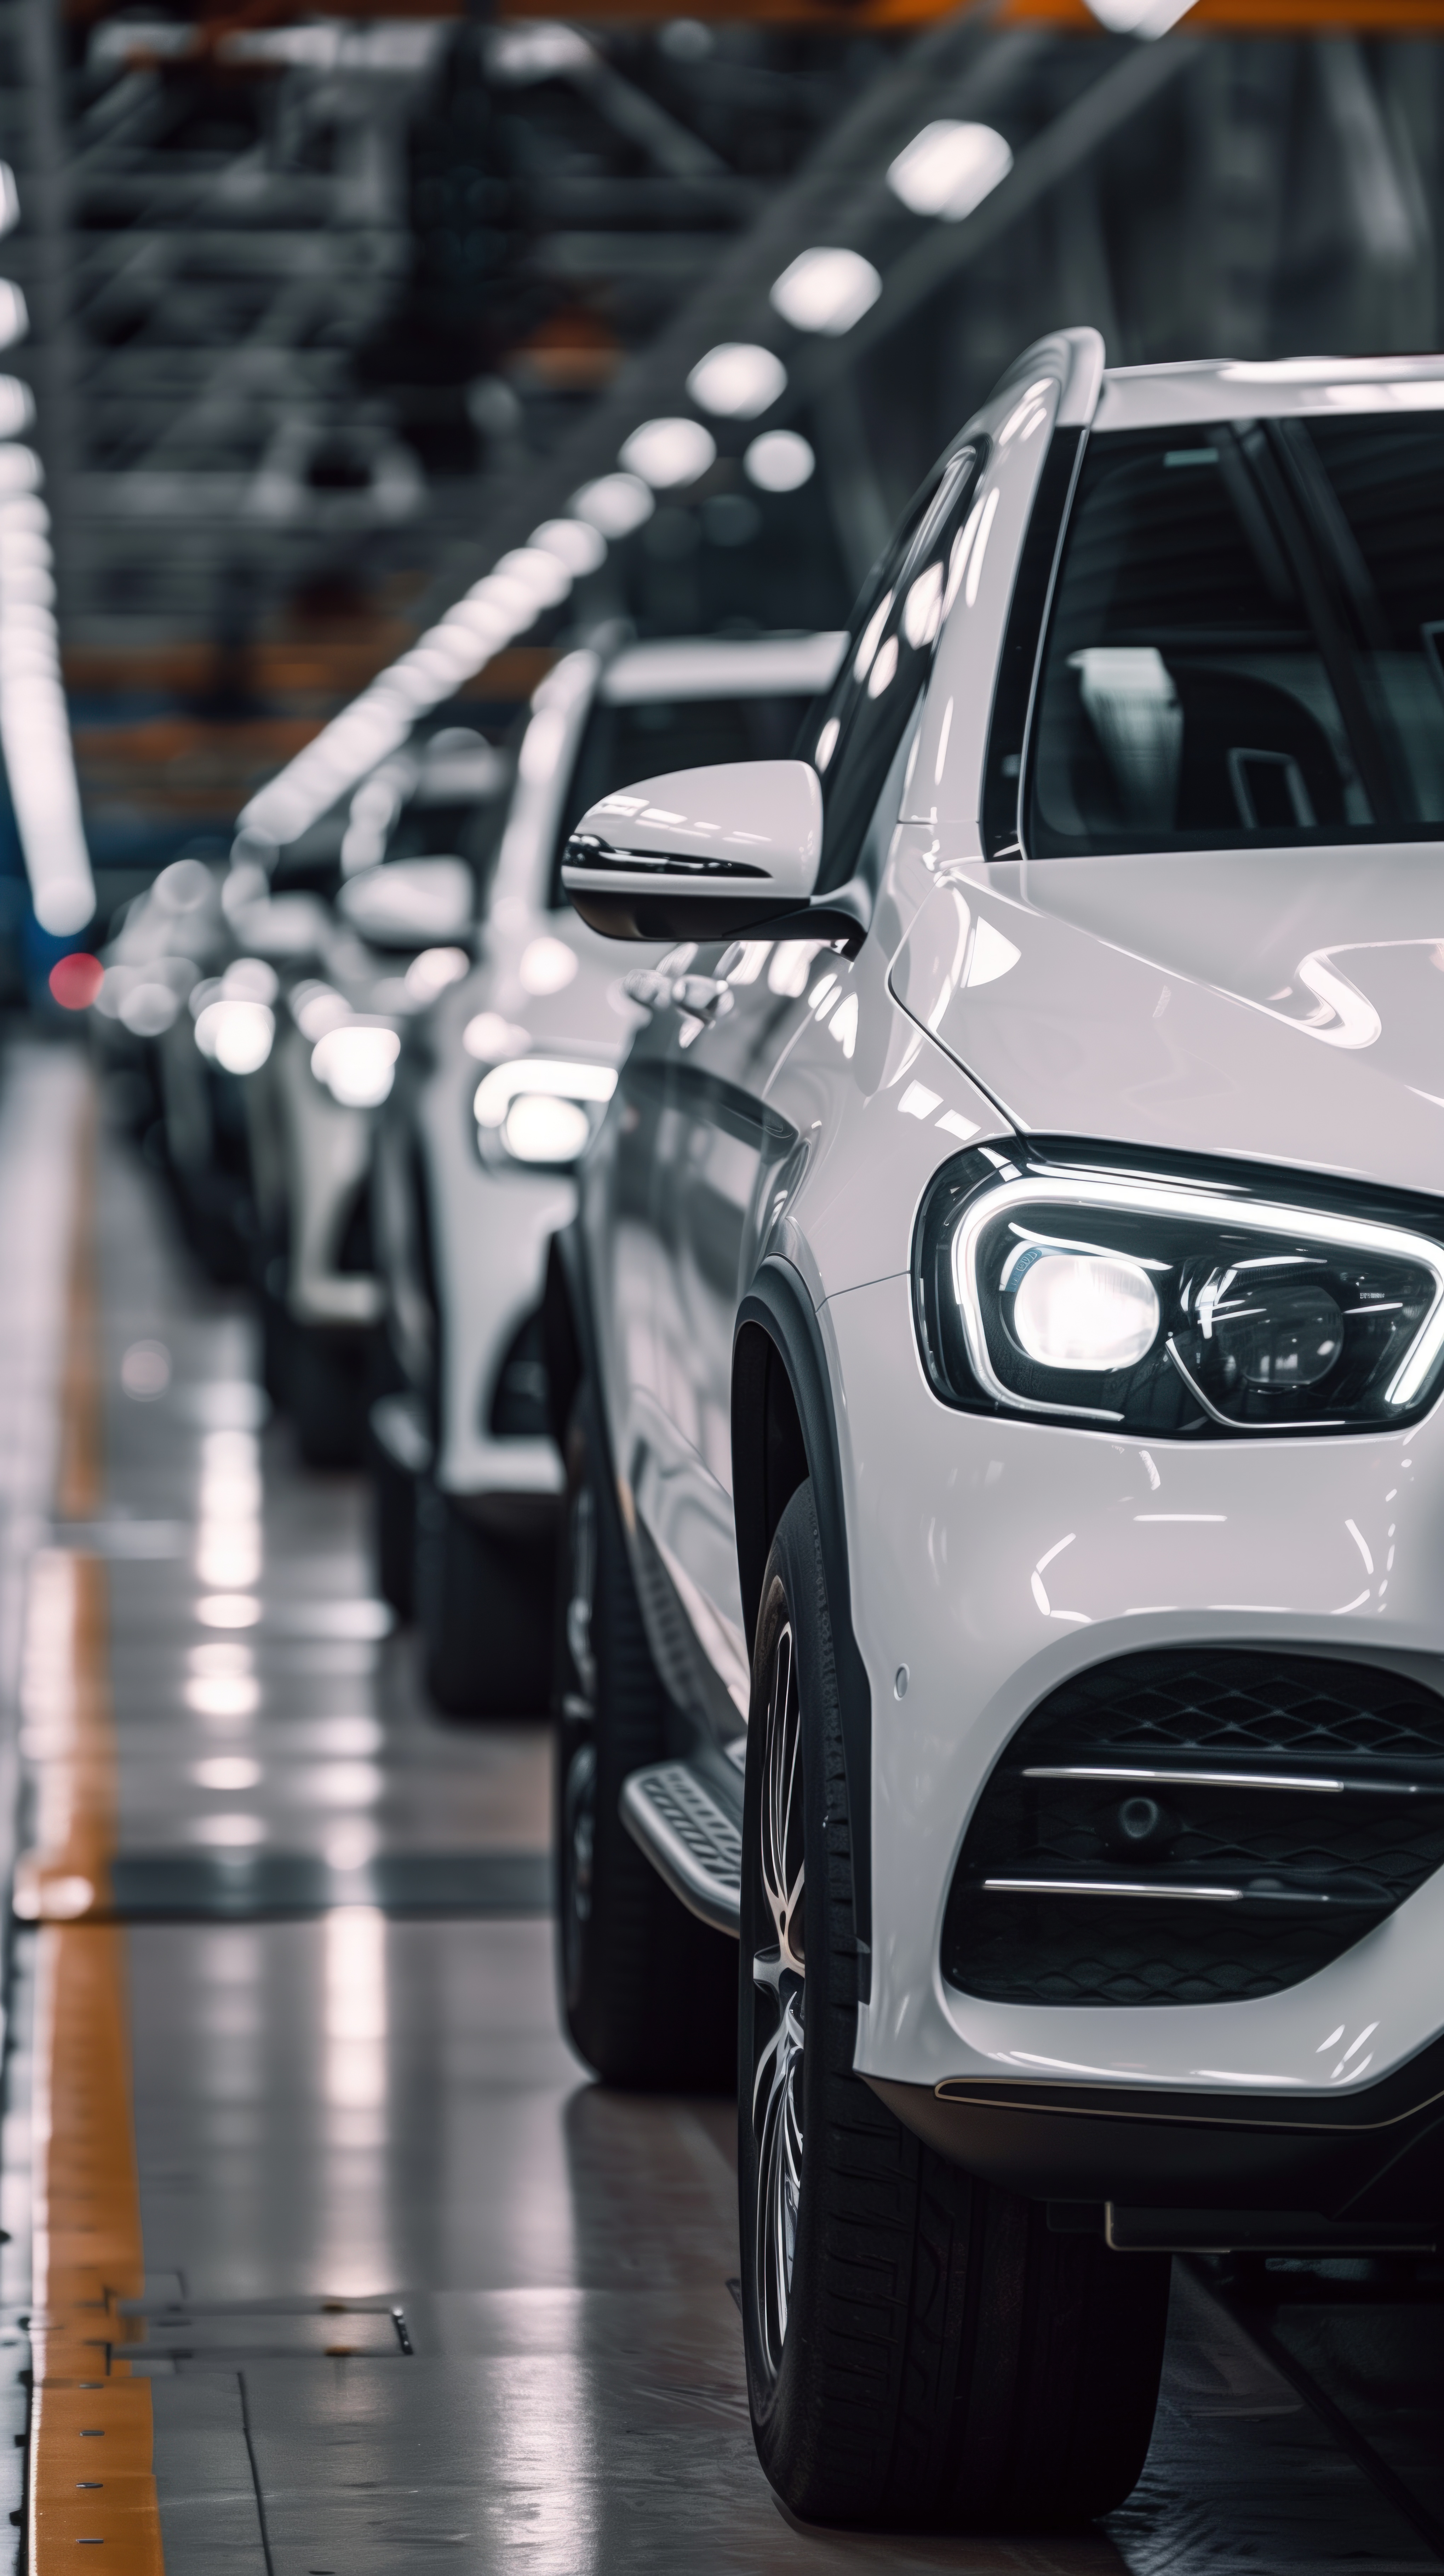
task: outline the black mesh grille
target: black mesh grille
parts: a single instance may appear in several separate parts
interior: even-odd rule
[[[1444,1700],[1414,1681],[1356,1665],[1303,1656],[1175,1652],[1139,1655],[1093,1669],[1053,1694],[1016,1733],[990,1778],[963,1847],[945,1919],[942,1971],[959,1989],[998,2000],[1114,2005],[1211,2002],[1259,1997],[1302,1980],[1350,1946],[1444,1862]]]

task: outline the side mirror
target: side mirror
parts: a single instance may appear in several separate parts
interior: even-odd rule
[[[824,813],[818,776],[807,762],[778,759],[681,771],[641,782],[593,804],[567,841],[561,876],[571,903],[590,928],[608,937],[647,941],[731,937],[805,910],[819,874]]]
[[[374,866],[342,883],[336,906],[348,925],[377,946],[406,949],[462,940],[472,928],[476,906],[475,882],[465,861],[457,857],[407,858]]]

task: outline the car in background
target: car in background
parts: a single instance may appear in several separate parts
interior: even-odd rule
[[[400,1608],[418,1613],[431,1694],[445,1709],[488,1715],[545,1708],[549,1691],[553,1536],[563,1477],[548,1418],[540,1316],[548,1241],[575,1210],[575,1173],[615,1082],[617,1062],[644,1013],[626,992],[617,950],[578,919],[561,888],[561,856],[569,830],[594,799],[663,762],[775,757],[790,749],[809,704],[833,679],[842,638],[824,635],[589,645],[566,654],[533,697],[474,968],[405,1028],[396,1081],[377,1124],[373,1232],[395,1386],[371,1410],[381,1585]]]
[[[234,959],[235,945],[224,904],[226,872],[222,864],[190,853],[161,868],[151,885],[131,901],[102,953],[105,969],[90,1021],[97,1062],[112,1082],[117,1109],[167,1175],[191,1246],[213,1277],[232,1284],[247,1277],[253,1221],[245,1115],[239,1088],[195,1046],[193,996],[217,989],[219,976]],[[264,1002],[274,991],[274,977],[264,965],[252,981]]]
[[[942,456],[860,600],[840,678],[797,761],[656,775],[591,807],[562,869],[583,918],[622,939],[686,941],[686,974],[658,972],[553,1266],[547,1352],[568,1454],[559,1780],[560,1962],[572,2037],[609,2080],[679,2085],[726,2069],[731,2033],[718,1930],[739,1938],[741,2302],[757,2452],[788,2508],[820,2523],[1038,2528],[1108,2511],[1140,2474],[1155,2412],[1173,2250],[1355,2259],[1438,2245],[1444,2218],[1436,2103],[1444,2044],[1444,1633],[1437,1560],[1444,1487],[1444,1226],[1439,862],[1444,823],[1444,367],[1438,358],[1106,368],[1093,331],[1036,344]]]
[[[447,983],[466,974],[510,766],[502,754],[477,732],[453,726],[388,761],[357,790],[348,809],[267,870],[247,854],[233,870],[226,896],[232,928],[243,955],[274,975],[269,1034],[241,1008],[248,996],[217,992],[215,1013],[195,1021],[197,1042],[225,1051],[234,1042],[246,1057],[245,1097],[268,1392],[291,1417],[303,1458],[318,1467],[360,1463],[381,1301],[371,1250],[369,1176],[372,1125],[393,1080],[402,1029]]]

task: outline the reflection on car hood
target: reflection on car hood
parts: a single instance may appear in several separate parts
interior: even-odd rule
[[[894,992],[1021,1128],[1352,1173],[1404,1188],[1444,1194],[1444,846],[1417,843],[1397,848],[1093,859],[951,869],[924,903],[891,971]]]

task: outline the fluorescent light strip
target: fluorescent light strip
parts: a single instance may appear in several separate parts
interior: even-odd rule
[[[95,912],[96,890],[86,843],[60,659],[48,512],[39,496],[40,462],[29,448],[0,444],[0,740],[37,923],[53,937],[71,937],[86,928]],[[0,339],[7,344],[23,336],[28,322],[20,289],[0,279]],[[12,172],[0,162],[0,231],[9,231],[20,211]],[[9,431],[28,425],[29,389],[4,379],[13,388],[5,426]]]
[[[583,515],[543,523],[526,546],[511,551],[404,654],[369,685],[248,803],[238,819],[241,832],[278,847],[299,838],[323,813],[408,738],[416,719],[447,699],[534,624],[545,609],[562,603],[577,579],[598,568],[606,552],[605,533]]]

